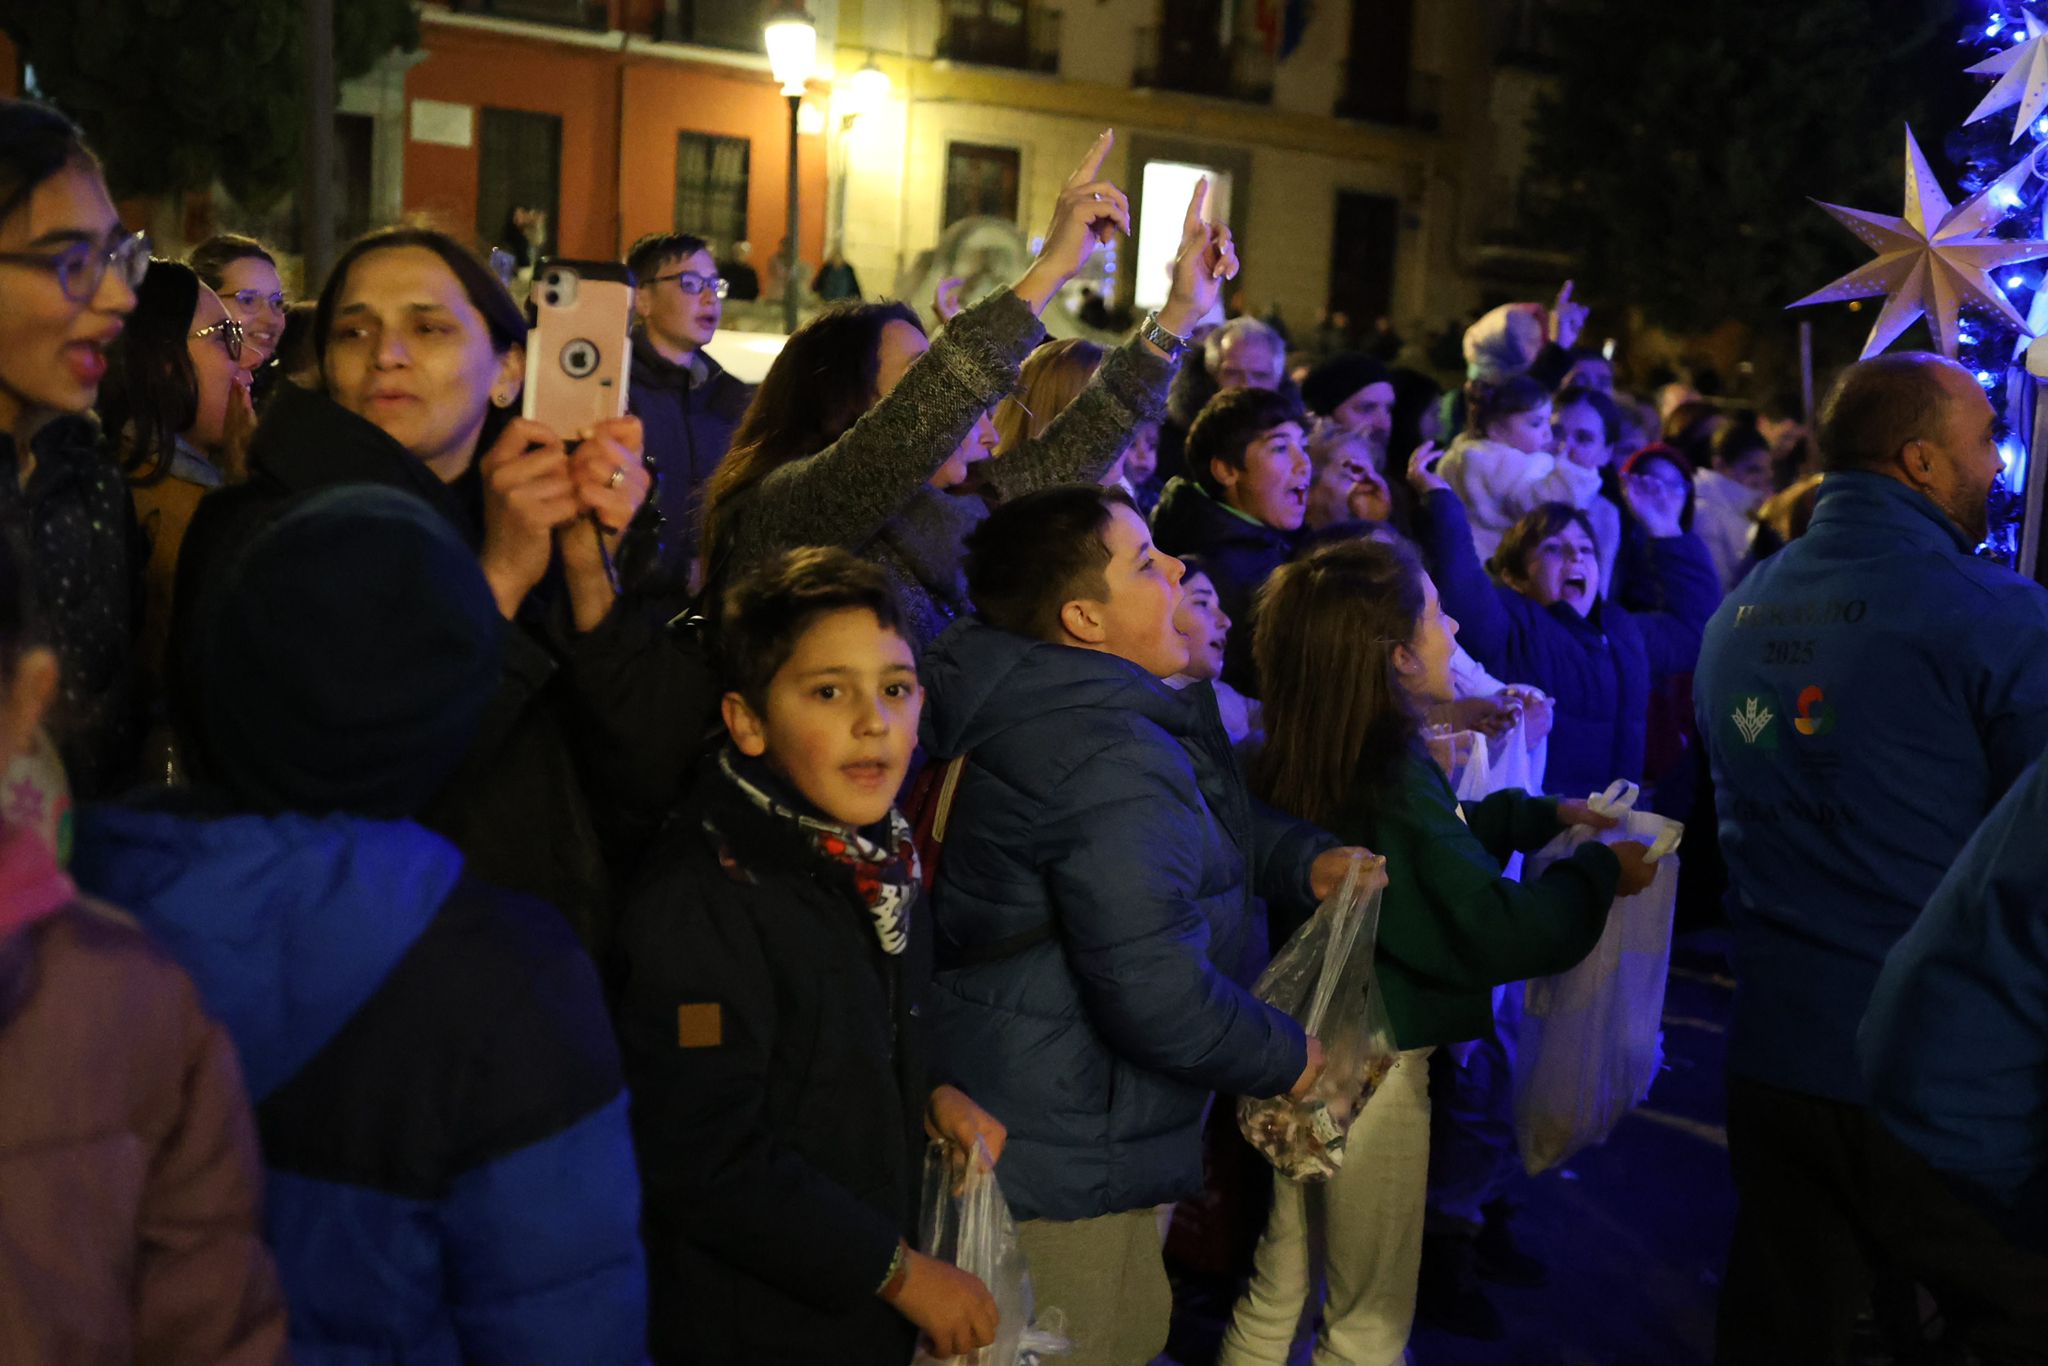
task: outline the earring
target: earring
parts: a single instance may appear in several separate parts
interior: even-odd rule
[[[494,392],[491,397],[491,402],[500,409],[509,408],[513,400],[511,395]]]

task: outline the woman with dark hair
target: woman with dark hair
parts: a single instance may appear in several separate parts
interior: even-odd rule
[[[27,101],[0,100],[0,514],[16,518],[29,535],[31,586],[41,618],[50,624],[63,682],[49,725],[77,796],[94,798],[127,780],[134,769],[142,728],[133,666],[140,560],[132,502],[117,465],[104,451],[89,411],[148,262],[147,239],[122,227],[96,161],[73,125],[53,108]]]
[[[1130,230],[1123,193],[1096,176],[1114,141],[1105,131],[1061,192],[1040,254],[1017,284],[962,312],[935,340],[927,338],[913,311],[898,303],[830,308],[793,333],[754,397],[727,457],[707,485],[703,507],[705,580],[713,592],[776,551],[806,544],[838,545],[882,565],[903,598],[909,638],[920,651],[969,608],[962,571],[964,536],[987,516],[988,505],[1056,484],[1098,483],[1127,445],[1132,428],[1159,415],[1183,339],[1236,265],[1228,230],[1202,221],[1203,189],[1190,206],[1169,300],[1139,337],[1109,355],[1082,393],[1037,440],[1021,444],[985,473],[982,495],[959,492],[970,465],[985,458],[994,441],[988,412],[1017,387],[1021,362],[1045,336],[1037,315],[1113,232]]]
[[[248,483],[206,500],[189,532],[178,587],[181,690],[207,686],[189,649],[202,600],[228,561],[290,499],[340,483],[387,483],[425,501],[458,530],[475,555],[503,615],[514,623],[498,697],[468,761],[421,818],[467,853],[478,877],[552,900],[600,953],[612,918],[611,867],[647,836],[681,788],[688,753],[711,715],[712,700],[701,672],[638,611],[617,605],[611,566],[649,488],[636,418],[602,421],[572,449],[564,436],[512,412],[522,387],[526,325],[522,312],[487,265],[450,237],[428,229],[401,227],[372,232],[345,249],[321,292],[313,330],[321,392],[288,386],[273,401],[250,447]],[[180,706],[202,765],[210,744],[189,695]],[[365,725],[402,700],[363,698]]]
[[[103,430],[129,481],[147,551],[140,658],[146,673],[161,682],[170,627],[175,570],[184,535],[200,500],[238,473],[239,453],[228,448],[231,415],[249,401],[238,380],[247,337],[216,295],[186,264],[154,259],[137,291],[137,305],[112,351],[98,406]]]
[[[1595,533],[1584,512],[1565,503],[1545,503],[1515,523],[1484,570],[1473,550],[1463,505],[1446,482],[1427,466],[1424,449],[1411,461],[1409,477],[1420,498],[1417,538],[1449,609],[1463,622],[1465,647],[1491,674],[1535,685],[1551,698],[1555,708],[1545,786],[1554,793],[1582,794],[1600,791],[1616,779],[1642,781],[1649,686],[1653,675],[1692,670],[1697,660],[1702,630],[1718,599],[1713,569],[1697,539],[1673,534],[1649,542],[1643,587],[1662,593],[1668,607],[1636,614],[1601,596]],[[1662,491],[1632,479],[1623,481],[1624,497],[1661,527],[1677,517]]]
[[[1419,736],[1422,715],[1454,698],[1450,664],[1458,628],[1411,548],[1373,539],[1328,542],[1276,571],[1263,589],[1256,647],[1268,739],[1251,772],[1255,795],[1274,807],[1385,856],[1386,876],[1374,958],[1399,1058],[1346,1137],[1344,1165],[1315,1195],[1297,1182],[1275,1180],[1273,1212],[1256,1254],[1254,1275],[1224,1340],[1218,1366],[1284,1366],[1313,1285],[1311,1237],[1321,1236],[1327,1294],[1316,1358],[1383,1366],[1405,1360],[1421,1262],[1430,1135],[1430,1053],[1491,1033],[1493,987],[1569,968],[1594,947],[1616,892],[1641,890],[1651,875],[1640,844],[1588,844],[1528,884],[1502,877],[1502,863],[1516,851],[1537,849],[1568,824],[1611,826],[1581,801],[1553,801],[1510,790],[1462,807]]]

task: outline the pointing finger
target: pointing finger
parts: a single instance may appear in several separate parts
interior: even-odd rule
[[[1197,183],[1188,208],[1184,224],[1184,239],[1191,240],[1202,225],[1209,188],[1209,179],[1203,176]]]
[[[1068,180],[1069,187],[1077,187],[1096,179],[1102,166],[1114,144],[1114,131],[1106,128],[1098,137],[1078,168]]]

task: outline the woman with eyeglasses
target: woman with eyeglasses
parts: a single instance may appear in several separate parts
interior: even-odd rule
[[[122,227],[96,160],[73,125],[55,110],[30,101],[0,100],[0,523],[27,539],[34,597],[60,659],[61,691],[49,725],[75,794],[94,798],[132,776],[142,729],[134,667],[138,556],[134,510],[119,468],[103,449],[90,411],[148,262],[147,241]]]
[[[205,239],[188,253],[186,261],[208,288],[213,291],[245,332],[241,365],[253,378],[254,397],[260,402],[276,375],[270,363],[277,354],[287,318],[288,298],[273,255],[258,239],[238,234],[221,233]]]
[[[1424,444],[1410,461],[1409,479],[1419,498],[1416,533],[1447,610],[1462,623],[1462,642],[1473,657],[1495,676],[1525,681],[1552,697],[1554,709],[1545,787],[1552,793],[1578,798],[1605,789],[1614,779],[1643,780],[1650,679],[1655,675],[1690,672],[1697,660],[1704,623],[1717,604],[1718,587],[1711,561],[1695,537],[1678,533],[1676,499],[1638,478],[1623,477],[1621,489],[1629,510],[1655,531],[1644,560],[1643,585],[1661,594],[1661,609],[1632,612],[1600,594],[1600,564],[1593,527],[1583,511],[1566,503],[1544,503],[1514,523],[1483,570],[1473,545],[1464,505],[1433,467],[1437,448]]]
[[[151,260],[125,329],[112,350],[97,406],[106,440],[128,478],[146,550],[140,660],[146,676],[161,684],[172,609],[175,568],[187,527],[201,499],[239,475],[239,454],[234,437],[243,434],[249,400],[242,381],[248,345],[241,325],[193,269],[179,262]]]
[[[566,914],[601,963],[611,921],[613,875],[681,793],[691,751],[714,714],[715,698],[699,659],[671,641],[635,600],[619,601],[612,570],[649,487],[637,418],[604,420],[585,433],[559,433],[516,415],[524,377],[526,318],[483,260],[443,232],[401,226],[372,232],[345,249],[320,293],[314,326],[317,390],[282,384],[249,446],[248,481],[205,499],[194,516],[179,567],[173,665],[182,718],[203,715],[194,702],[207,681],[196,666],[208,595],[237,551],[288,501],[344,482],[389,484],[425,501],[463,535],[513,630],[497,698],[464,768],[423,814],[422,821],[458,845],[479,880],[545,898]],[[202,726],[187,726],[190,760],[203,777],[211,746]],[[363,698],[363,725],[405,704],[400,698]]]

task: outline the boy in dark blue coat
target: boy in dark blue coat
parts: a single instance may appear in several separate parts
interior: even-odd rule
[[[905,1366],[922,1328],[944,1358],[987,1344],[997,1326],[994,1299],[975,1277],[912,1250],[926,1133],[1002,1156],[1003,1128],[955,1088],[930,1082],[921,1009],[930,975],[931,939],[909,827],[893,807],[915,743],[922,696],[898,605],[881,571],[839,550],[808,548],[776,557],[728,592],[719,643],[728,742],[664,837],[626,915],[620,941],[625,981],[618,1015],[646,1184],[654,1357],[662,1363]]]
[[[196,647],[210,764],[225,792],[153,809],[90,809],[80,822],[75,868],[80,884],[131,909],[194,978],[208,1008],[231,1032],[257,1112],[267,1169],[266,1228],[289,1304],[293,1358],[302,1364],[635,1363],[643,1357],[645,1281],[637,1231],[638,1191],[618,1061],[594,968],[552,907],[472,881],[458,850],[411,820],[455,770],[474,739],[498,678],[505,625],[474,558],[454,531],[421,501],[390,489],[352,485],[291,504],[239,553],[198,608]]]
[[[1120,491],[1069,486],[1008,502],[968,539],[967,577],[978,615],[955,625],[926,656],[925,746],[935,762],[966,754],[935,889],[940,969],[933,998],[933,1038],[944,1068],[1011,1129],[1003,1182],[1031,1261],[1039,1303],[1064,1310],[1080,1364],[1148,1361],[1164,1347],[1170,1305],[1153,1208],[1201,1188],[1200,1126],[1213,1093],[1271,1096],[1309,1085],[1320,1068],[1320,1048],[1291,1020],[1243,988],[1264,948],[1261,892],[1303,914],[1337,886],[1349,855],[1325,834],[1254,805],[1205,683],[1176,692],[1162,681],[1187,667],[1188,641],[1173,625],[1182,565],[1153,548],[1143,521]]]

